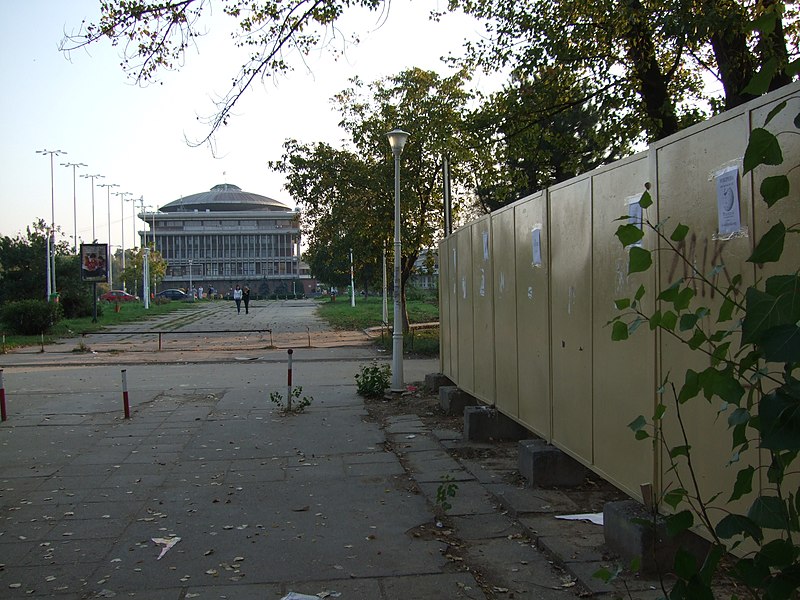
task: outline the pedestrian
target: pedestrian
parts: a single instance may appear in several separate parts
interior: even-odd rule
[[[233,298],[236,304],[237,314],[240,313],[242,297],[243,297],[243,292],[239,284],[236,284],[235,288],[233,292]]]
[[[250,314],[249,313],[250,288],[247,286],[245,286],[242,293],[242,297],[244,304],[246,312],[246,314]]]

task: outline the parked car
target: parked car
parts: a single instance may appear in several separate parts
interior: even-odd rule
[[[182,290],[178,289],[168,289],[158,292],[155,296],[158,298],[162,298],[172,300],[185,300],[189,298],[188,294]]]
[[[139,300],[139,298],[124,291],[120,290],[112,290],[105,293],[100,296],[100,300],[110,302],[124,302],[135,301]]]

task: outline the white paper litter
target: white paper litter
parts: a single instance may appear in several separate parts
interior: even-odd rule
[[[597,525],[603,526],[603,513],[583,513],[585,514],[561,515],[557,515],[556,518],[566,520],[575,520],[588,521],[593,523]]]
[[[163,547],[157,559],[159,560],[176,544],[182,539],[177,536],[173,537],[163,538],[151,538],[154,543]]]

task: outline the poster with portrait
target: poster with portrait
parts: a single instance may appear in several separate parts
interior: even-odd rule
[[[87,282],[108,282],[108,244],[81,244],[80,248],[81,270],[81,280]]]

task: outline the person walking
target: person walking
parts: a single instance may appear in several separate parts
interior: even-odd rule
[[[242,293],[242,299],[244,303],[246,314],[250,314],[249,313],[250,288],[247,286],[245,286]]]
[[[237,284],[233,292],[233,298],[235,302],[237,310],[237,314],[240,314],[242,297],[243,297],[243,290],[241,289],[239,284]]]

